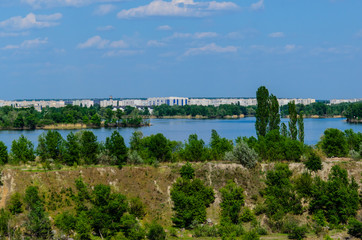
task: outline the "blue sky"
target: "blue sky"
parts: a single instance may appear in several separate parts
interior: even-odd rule
[[[76,98],[99,97],[141,97],[164,96],[209,97],[254,97],[257,87],[264,85],[278,97],[309,97],[321,99],[362,97],[362,0],[320,0],[316,1],[284,0],[112,0],[0,0],[0,99],[35,98]]]

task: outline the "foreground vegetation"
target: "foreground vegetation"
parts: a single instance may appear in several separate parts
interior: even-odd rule
[[[257,92],[258,105],[255,112],[257,137],[240,137],[234,141],[223,138],[213,129],[209,146],[194,133],[184,143],[172,141],[161,134],[143,136],[141,132],[133,132],[129,148],[117,130],[103,142],[98,142],[96,136],[90,131],[71,133],[64,140],[58,131],[49,131],[39,136],[39,145],[35,149],[33,144],[23,136],[13,142],[9,154],[6,145],[0,142],[0,163],[5,166],[2,172],[2,192],[5,203],[0,213],[0,237],[11,239],[146,239],[160,239],[186,237],[209,237],[225,239],[257,239],[266,234],[286,234],[289,239],[304,239],[310,234],[328,239],[333,230],[341,230],[356,238],[361,238],[362,227],[361,190],[355,176],[361,177],[362,134],[350,130],[326,129],[319,143],[315,146],[304,145],[304,114],[298,111],[293,101],[288,106],[289,124],[280,124],[280,114],[277,99],[264,87],[260,87]],[[354,163],[354,177],[340,164],[334,164],[325,170],[323,160],[327,157],[348,157],[348,161]],[[96,175],[89,165],[117,166],[103,169]],[[27,175],[20,172],[29,165],[34,167],[35,175]],[[136,196],[129,194],[120,184],[124,181],[130,185]],[[13,192],[7,198],[6,191],[15,187],[24,187],[21,191]],[[79,171],[72,179],[62,179],[62,175],[68,176],[70,171]],[[144,186],[154,186],[140,193],[140,180]],[[206,169],[198,164],[212,161],[214,165],[208,164]],[[302,167],[296,172],[290,167],[296,164]],[[25,177],[14,185],[15,176]],[[61,185],[56,188],[49,187],[56,182]],[[99,183],[97,178],[106,178],[105,182]],[[155,176],[150,169],[159,169]],[[166,216],[168,208],[172,209],[171,214]],[[159,187],[167,181],[170,185]],[[321,171],[325,172],[324,176],[319,175]],[[44,174],[37,174],[43,169]],[[156,202],[152,207],[147,205]],[[115,173],[121,174],[119,179]],[[82,174],[89,171],[90,175]]]

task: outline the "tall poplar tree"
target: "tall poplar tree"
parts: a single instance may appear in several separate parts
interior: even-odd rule
[[[291,139],[296,140],[297,138],[298,133],[297,128],[297,115],[295,103],[296,102],[292,101],[288,103],[289,115],[290,120],[289,121],[289,127],[290,135]]]
[[[288,131],[287,127],[285,123],[282,123],[281,126],[281,135],[285,137],[289,136],[288,135]]]
[[[303,143],[304,143],[304,124],[303,113],[304,115],[303,111],[301,111],[298,118],[298,137],[300,142]]]
[[[266,87],[264,86],[260,86],[262,87],[259,87],[256,93],[257,102],[256,117],[256,121],[255,126],[257,134],[258,137],[263,136],[265,136],[267,132],[267,128],[269,120],[269,93]]]
[[[279,108],[279,104],[277,98],[277,97],[272,94],[271,94],[269,98],[269,105],[270,109],[269,116],[269,131],[271,131],[277,129],[279,130],[280,118]]]

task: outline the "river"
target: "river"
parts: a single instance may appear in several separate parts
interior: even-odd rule
[[[116,129],[112,128],[90,129],[89,130],[94,132],[98,139],[98,141],[105,141],[106,137],[109,137],[114,130],[118,130],[127,142],[129,141],[130,137],[135,130],[141,131],[147,136],[152,134],[161,133],[171,140],[183,141],[187,140],[188,136],[195,133],[207,143],[209,142],[211,135],[211,130],[214,129],[218,132],[221,137],[225,137],[229,139],[235,139],[239,136],[256,136],[255,127],[255,117],[246,117],[248,118],[236,119],[150,119],[151,125],[150,127],[134,128],[120,128]],[[343,131],[350,128],[357,132],[362,132],[362,124],[350,124],[346,122],[344,118],[326,118],[324,119],[304,119],[305,133],[305,143],[312,145],[318,142],[325,129],[330,128],[336,128]],[[37,146],[37,142],[38,136],[46,130],[29,130],[19,131],[12,130],[10,131],[0,131],[0,141],[3,141],[7,145],[9,150],[13,140],[19,138],[22,133],[25,136],[34,143],[34,146]],[[81,130],[58,130],[64,138],[72,131],[75,132]],[[282,122],[288,123],[288,119],[282,119]]]

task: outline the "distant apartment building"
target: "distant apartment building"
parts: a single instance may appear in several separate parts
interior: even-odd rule
[[[10,106],[16,108],[25,108],[34,107],[37,111],[41,111],[43,107],[51,107],[58,108],[66,106],[64,101],[52,101],[54,100],[48,101],[41,100],[23,101],[8,101],[0,100],[0,107],[6,106]]]
[[[129,106],[134,107],[140,107],[147,106],[146,101],[147,100],[137,99],[126,99],[124,100],[120,100],[118,106],[121,107]]]
[[[188,105],[188,103],[189,99],[184,97],[156,97],[152,98],[148,98],[147,101],[147,106],[157,106],[165,104],[171,106],[176,106],[174,105],[181,106]]]
[[[219,98],[215,99],[211,98],[191,98],[189,101],[189,105],[193,105],[210,106],[208,105],[215,106],[219,106],[225,104],[239,104],[242,106],[247,106],[256,105],[256,99],[250,98]]]
[[[110,106],[114,107],[118,107],[118,101],[116,100],[109,99],[111,100],[101,100],[100,103],[100,107],[106,107]]]
[[[316,100],[314,99],[309,98],[305,99],[297,98],[281,98],[277,100],[279,101],[278,102],[280,106],[287,105],[289,102],[294,101],[295,101],[295,104],[299,104],[308,105],[316,102]]]
[[[330,104],[334,104],[347,103],[351,103],[358,102],[362,101],[362,98],[356,98],[352,99],[332,99],[330,100]]]
[[[72,103],[73,106],[77,106],[88,107],[88,108],[92,106],[94,106],[94,101],[92,100],[74,100]]]

